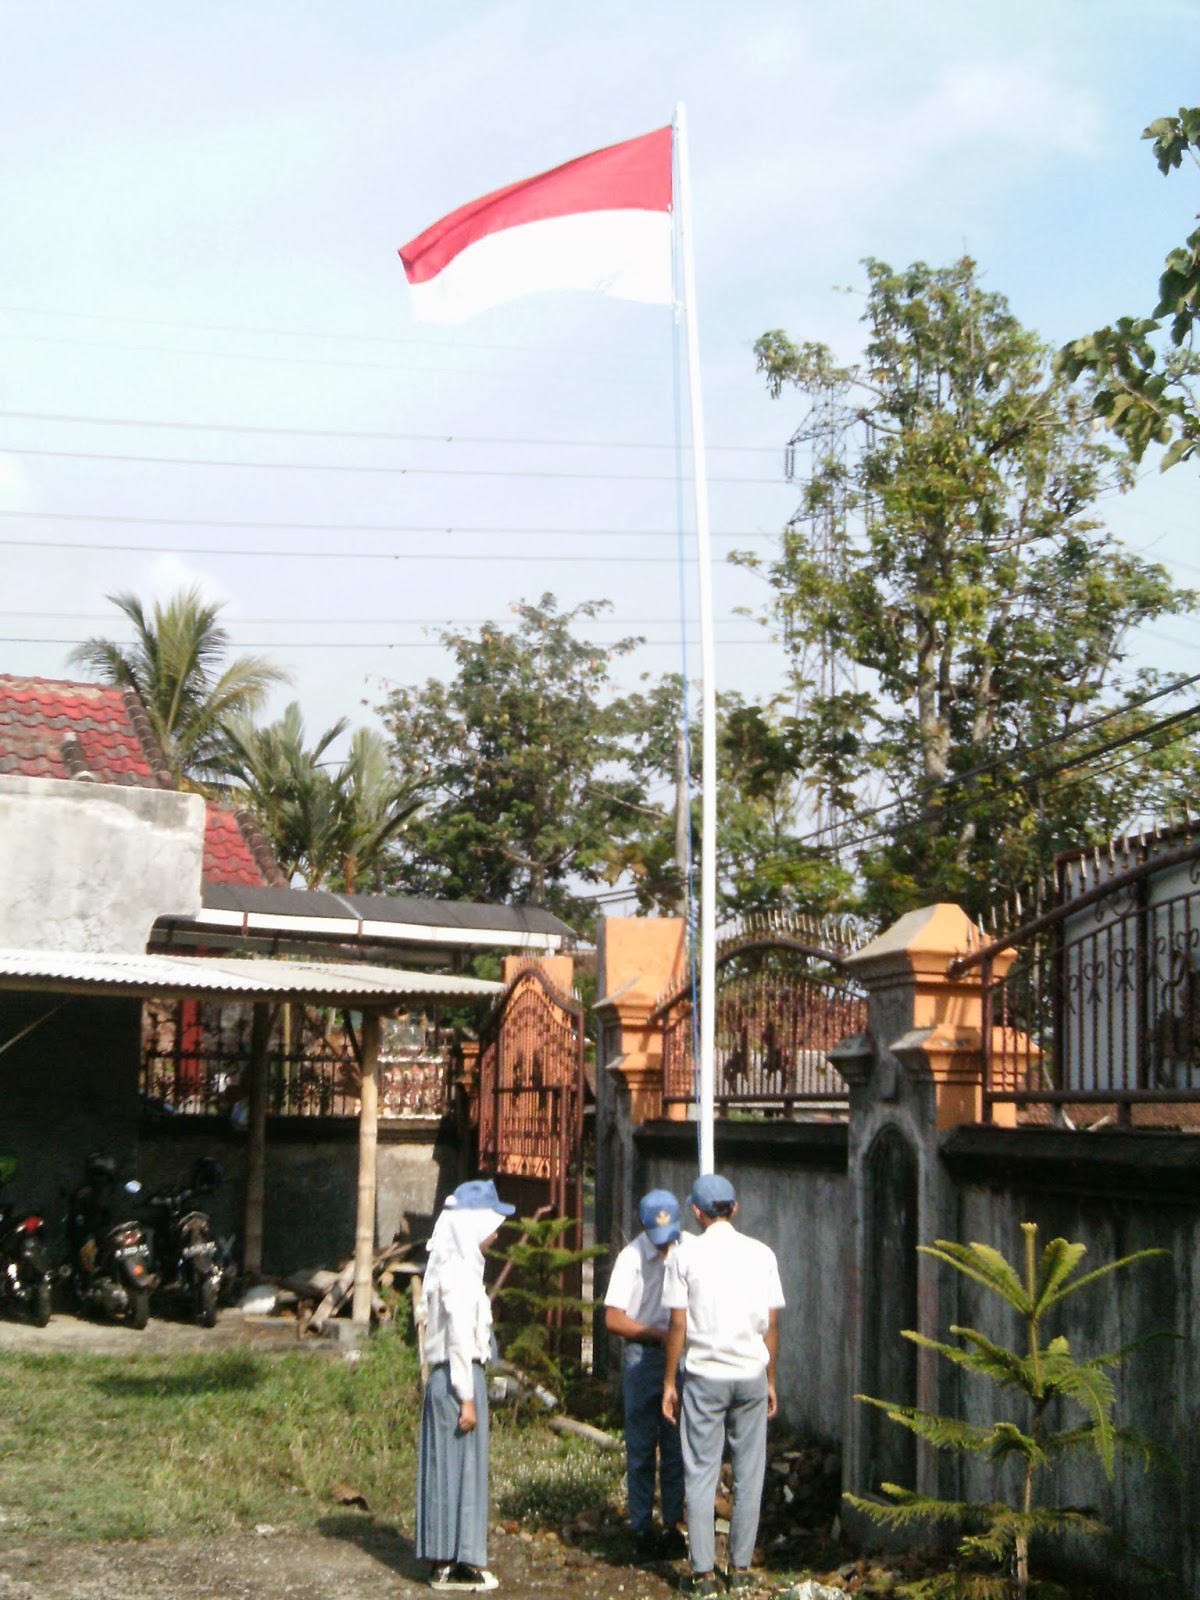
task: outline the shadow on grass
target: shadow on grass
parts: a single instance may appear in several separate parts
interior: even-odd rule
[[[392,1524],[378,1522],[372,1514],[345,1514],[326,1516],[317,1521],[317,1529],[323,1536],[345,1540],[358,1546],[361,1550],[397,1576],[411,1581],[424,1583],[428,1574],[428,1563],[416,1559],[412,1540],[400,1534]]]
[[[258,1386],[265,1376],[262,1363],[254,1356],[235,1353],[217,1357],[184,1371],[110,1374],[94,1379],[95,1387],[112,1398],[171,1398],[251,1390]]]

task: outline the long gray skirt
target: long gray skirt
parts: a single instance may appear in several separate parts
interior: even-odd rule
[[[472,1367],[477,1428],[465,1435],[458,1430],[459,1403],[450,1386],[449,1364],[433,1367],[424,1395],[419,1447],[415,1547],[417,1557],[437,1563],[455,1561],[486,1568],[488,1512],[488,1397],[483,1368],[477,1364]]]

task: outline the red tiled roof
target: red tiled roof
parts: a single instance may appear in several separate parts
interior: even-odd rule
[[[0,674],[0,774],[69,780],[88,772],[101,782],[131,786],[175,788],[146,715],[134,691],[91,684]],[[205,882],[238,886],[286,886],[285,880],[249,814],[208,802],[203,868]]]
[[[0,772],[34,777],[71,778],[81,770],[91,771],[100,781],[127,785],[173,787],[160,761],[152,761],[122,689],[62,681],[0,675]]]

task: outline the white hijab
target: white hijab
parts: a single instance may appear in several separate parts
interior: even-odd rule
[[[424,1290],[426,1297],[436,1292],[443,1296],[476,1290],[482,1286],[485,1265],[482,1244],[498,1230],[506,1219],[503,1215],[490,1209],[447,1208],[442,1209],[427,1245],[429,1260],[424,1280]]]

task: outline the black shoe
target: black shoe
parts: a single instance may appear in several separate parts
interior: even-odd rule
[[[658,1540],[658,1555],[660,1559],[671,1561],[686,1557],[688,1548],[686,1538],[682,1530],[677,1526],[663,1528]]]
[[[680,1591],[703,1600],[723,1594],[723,1586],[714,1571],[703,1574],[688,1574],[680,1582]]]
[[[485,1569],[477,1568],[464,1563],[438,1564],[431,1573],[429,1583],[431,1588],[439,1592],[460,1593],[478,1593],[491,1591],[498,1587],[498,1581],[493,1574]]]
[[[727,1590],[731,1592],[751,1590],[756,1587],[758,1580],[750,1569],[729,1567],[725,1574],[725,1585]]]
[[[633,1558],[636,1563],[650,1562],[659,1558],[660,1552],[659,1538],[652,1529],[634,1531],[632,1538],[633,1550]]]

